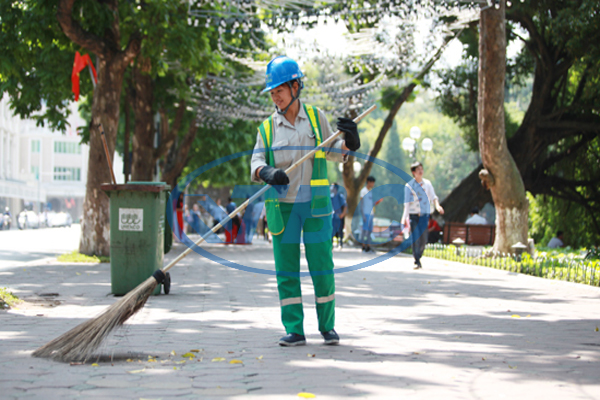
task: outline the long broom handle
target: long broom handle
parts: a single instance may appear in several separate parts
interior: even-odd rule
[[[110,157],[104,130],[102,124],[99,124],[99,125],[101,132],[101,137],[103,144],[107,160],[108,165],[111,173],[112,178],[112,182],[116,185],[116,180],[112,165],[112,162]]]
[[[267,190],[271,188],[271,185],[266,185],[243,203],[198,240],[193,245],[198,246],[205,241],[207,237],[216,232],[228,222],[236,215],[247,207],[250,203],[254,201],[264,194]],[[342,132],[338,130],[330,137],[301,158],[284,172],[288,174],[295,169],[321,149],[329,146]],[[189,247],[161,270],[165,273],[185,257],[192,251],[193,247]],[[378,107],[373,105],[353,120],[356,124]]]

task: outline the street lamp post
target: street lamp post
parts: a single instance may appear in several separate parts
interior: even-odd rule
[[[421,131],[419,127],[413,126],[409,132],[409,137],[404,138],[402,142],[402,148],[410,154],[410,155],[414,162],[416,159],[418,148],[417,142],[421,135]],[[429,138],[424,138],[421,142],[421,149],[426,152],[432,151],[433,146],[433,141]]]

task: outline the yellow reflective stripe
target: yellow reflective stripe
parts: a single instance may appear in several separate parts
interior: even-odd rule
[[[302,304],[302,298],[300,297],[296,297],[292,298],[289,298],[280,300],[281,305],[282,307],[284,306],[296,304]]]
[[[321,131],[319,128],[321,125],[317,122],[317,118],[320,123],[320,114],[318,112],[316,107],[305,105],[305,108],[315,135],[316,146],[320,145],[322,141]],[[321,150],[315,153],[315,158],[326,158],[325,150]]]
[[[335,294],[331,294],[331,295],[323,297],[316,297],[316,302],[317,304],[321,304],[333,301],[335,298]]]
[[[315,132],[316,140],[316,146],[320,145],[321,141],[320,133],[317,127],[318,127],[317,122],[315,115],[315,109],[311,106],[307,106],[306,109],[307,112],[312,126]]]
[[[271,126],[269,119],[268,119],[264,121],[265,135],[267,139],[267,144],[265,147],[269,148],[271,147],[272,137]]]
[[[311,182],[311,186],[328,186],[329,184],[329,183],[328,179],[311,179],[310,184]]]

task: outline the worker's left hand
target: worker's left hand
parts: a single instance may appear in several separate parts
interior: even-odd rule
[[[337,129],[345,133],[345,144],[348,149],[352,151],[355,151],[359,149],[361,144],[357,129],[357,125],[352,119],[346,118],[338,118]]]

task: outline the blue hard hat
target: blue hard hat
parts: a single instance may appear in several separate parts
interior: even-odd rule
[[[267,92],[279,86],[284,83],[304,77],[304,75],[300,69],[296,61],[286,56],[278,56],[269,62],[267,66],[265,88],[261,93]]]

